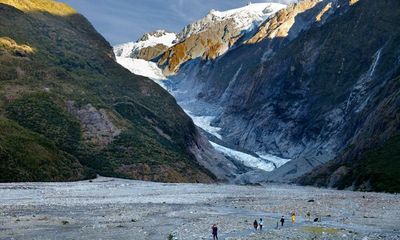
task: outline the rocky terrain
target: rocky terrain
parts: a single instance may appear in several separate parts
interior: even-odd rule
[[[248,151],[260,156],[267,154],[290,160],[283,166],[264,176],[264,181],[290,182],[318,168],[312,175],[308,175],[299,182],[321,186],[383,191],[398,191],[400,183],[395,176],[400,171],[398,154],[387,151],[399,134],[399,91],[398,78],[400,74],[399,45],[400,28],[394,23],[399,21],[398,1],[303,0],[270,15],[265,21],[248,29],[244,35],[232,45],[222,47],[224,54],[212,54],[220,45],[210,48],[202,44],[200,35],[207,39],[207,32],[216,32],[217,39],[225,39],[219,35],[221,22],[216,20],[214,25],[202,23],[203,19],[192,25],[203,30],[173,46],[163,55],[169,58],[155,58],[168,79],[162,83],[172,93],[179,103],[191,116],[209,118],[208,125],[204,129],[233,148]],[[376,157],[369,157],[374,153],[380,156],[379,164]],[[213,19],[211,12],[205,19]],[[193,50],[193,54],[186,54],[188,49]],[[191,47],[184,47],[192,41]]]
[[[294,159],[283,167],[272,173],[269,179],[290,180],[305,173],[347,151],[345,158],[347,162],[357,162],[357,155],[362,155],[367,150],[381,145],[399,133],[399,107],[398,103],[399,89],[396,79],[399,73],[398,46],[397,42],[399,30],[391,21],[397,17],[396,2],[385,2],[370,4],[367,0],[353,4],[345,2],[337,2],[336,14],[331,12],[320,27],[319,21],[308,30],[293,40],[290,33],[287,38],[267,40],[250,46],[244,46],[227,54],[213,65],[212,73],[208,75],[206,83],[219,82],[203,89],[214,89],[197,94],[207,101],[214,102],[218,99],[222,99],[223,112],[215,122],[216,126],[222,127],[222,135],[243,147]],[[320,11],[327,13],[326,5],[335,10],[335,2],[323,1],[311,9],[297,15],[295,23],[308,23],[307,19],[317,19]],[[388,173],[392,167],[399,170],[397,157],[387,161],[387,165],[371,171],[371,175],[380,174],[394,180]],[[348,187],[360,186],[373,179],[367,177],[361,180],[355,177],[343,184]],[[357,49],[360,54],[351,54],[345,49]],[[364,189],[377,189],[373,183]],[[255,60],[261,60],[257,68],[253,66]],[[384,31],[369,31],[375,26]],[[331,186],[338,186],[332,177]],[[294,34],[299,27],[292,27]],[[231,59],[240,59],[234,63]],[[365,23],[359,26],[359,21]],[[364,37],[368,32],[369,38]]]
[[[172,238],[181,240],[204,239],[211,239],[211,225],[217,223],[219,227],[219,239],[344,239],[353,240],[400,239],[400,199],[398,195],[331,190],[285,185],[244,186],[224,185],[182,184],[168,184],[104,178],[100,177],[91,182],[0,184],[0,239],[8,240],[15,239],[126,239],[155,240]],[[263,232],[255,232],[252,228],[252,222],[262,217],[265,223]],[[283,214],[287,220],[283,227],[276,228],[276,222]],[[296,223],[292,224],[288,218],[292,211],[297,213]],[[320,218],[318,222],[313,222],[313,218]],[[311,217],[305,217],[309,210]]]

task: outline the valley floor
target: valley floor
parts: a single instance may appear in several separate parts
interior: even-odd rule
[[[158,240],[167,239],[170,233],[177,239],[211,239],[211,224],[218,223],[220,232],[220,239],[393,239],[400,239],[400,195],[342,191],[283,185],[247,186],[188,184],[166,184],[116,179],[100,177],[94,180],[70,183],[24,183],[0,184],[0,239],[153,239]],[[265,220],[264,232],[256,232],[252,229],[252,221],[261,217]],[[287,218],[283,228],[276,229],[277,220],[283,215]],[[304,216],[309,210],[313,219],[318,217],[322,222],[313,223]],[[289,219],[292,211],[298,213],[297,221],[293,226]]]

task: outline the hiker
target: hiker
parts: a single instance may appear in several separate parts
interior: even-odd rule
[[[309,222],[311,219],[311,214],[308,210],[307,214],[307,218]]]
[[[296,220],[296,214],[294,213],[292,213],[291,220],[292,220],[292,224],[294,224]]]
[[[213,240],[218,240],[218,228],[216,224],[213,224],[212,229]]]
[[[264,219],[260,218],[259,225],[260,231],[262,231],[263,225],[263,220]]]
[[[258,223],[256,219],[253,223],[253,225],[256,232],[258,228]]]
[[[283,227],[285,220],[283,215],[280,220],[281,226]]]

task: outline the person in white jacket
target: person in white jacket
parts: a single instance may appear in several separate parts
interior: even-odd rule
[[[264,224],[264,223],[262,218],[260,218],[259,224],[259,228],[261,232]]]

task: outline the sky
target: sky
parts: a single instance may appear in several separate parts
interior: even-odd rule
[[[58,0],[67,3],[90,20],[96,29],[113,45],[137,40],[145,33],[160,29],[164,29],[169,31],[178,32],[185,26],[190,23],[205,16],[211,9],[224,10],[245,6],[250,0]],[[287,3],[292,2],[295,0],[274,0],[274,2]],[[271,0],[252,0],[251,3],[266,2],[271,2]]]

